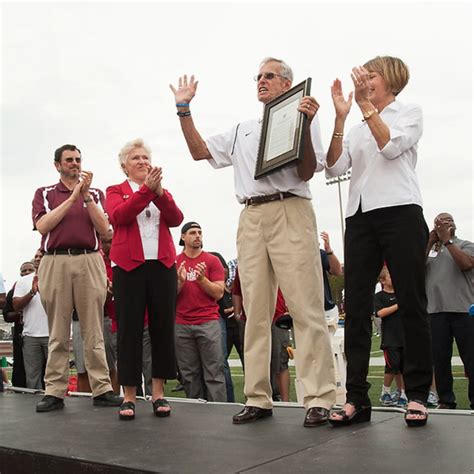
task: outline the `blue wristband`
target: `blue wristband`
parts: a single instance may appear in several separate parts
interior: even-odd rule
[[[188,103],[178,103],[177,102],[176,107],[188,107],[191,105]]]

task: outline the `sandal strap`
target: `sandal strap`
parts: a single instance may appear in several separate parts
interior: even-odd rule
[[[412,409],[407,409],[406,412],[407,415],[418,415],[427,416],[427,412],[424,412],[420,410]]]
[[[135,410],[135,405],[133,402],[129,401],[126,401],[122,403],[120,407],[120,411],[131,410]]]
[[[160,399],[157,399],[153,401],[153,406],[155,410],[160,407],[170,407],[170,405],[168,401],[164,398]]]

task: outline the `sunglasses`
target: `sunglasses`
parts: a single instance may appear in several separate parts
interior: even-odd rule
[[[288,79],[284,76],[276,73],[270,72],[266,72],[268,73],[261,73],[255,76],[254,75],[254,79],[257,83],[263,76],[266,80],[271,80],[275,78],[276,76],[280,77],[284,79]]]

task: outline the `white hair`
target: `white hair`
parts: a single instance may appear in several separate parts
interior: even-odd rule
[[[290,66],[283,61],[283,60],[272,57],[266,57],[261,61],[260,66],[260,67],[265,64],[271,62],[276,62],[280,64],[280,74],[285,78],[293,82],[293,72]]]

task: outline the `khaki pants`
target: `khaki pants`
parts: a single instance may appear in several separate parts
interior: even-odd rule
[[[240,217],[237,240],[239,273],[242,285],[243,303],[247,317],[244,348],[245,366],[245,379],[244,392],[247,398],[247,405],[268,409],[272,407],[272,393],[270,381],[271,323],[275,311],[277,287],[281,288],[294,323],[298,374],[304,387],[304,404],[306,408],[316,407],[331,408],[336,401],[334,362],[325,317],[322,272],[315,215],[310,200],[295,197],[279,201],[249,206],[243,210]]]
[[[100,254],[96,253],[76,255],[45,255],[41,262],[38,273],[40,295],[42,304],[48,316],[49,334],[48,359],[46,368],[45,379],[46,394],[60,398],[64,398],[68,386],[69,374],[69,344],[72,310],[76,309],[79,316],[81,331],[84,343],[85,364],[94,397],[112,390],[105,353],[103,334],[103,307],[106,296],[106,274],[104,262]]]

